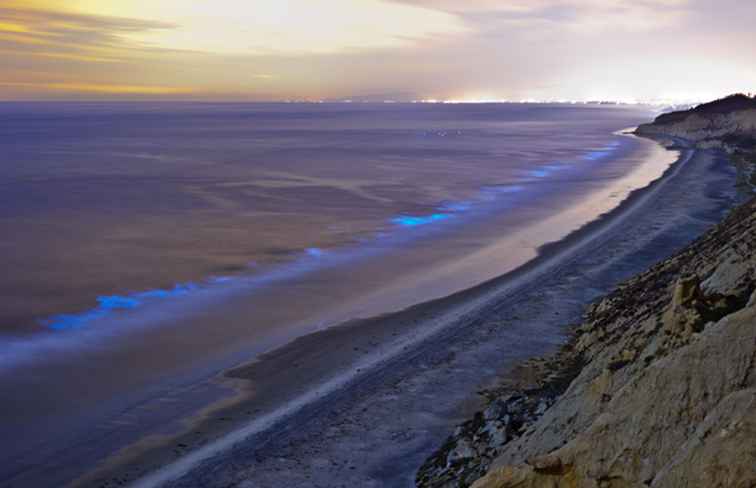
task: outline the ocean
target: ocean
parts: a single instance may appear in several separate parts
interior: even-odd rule
[[[107,319],[145,303],[181,295],[230,280],[280,273],[280,267],[317,262],[330,253],[383,239],[386,246],[424,236],[429,229],[454,232],[466,221],[485,219],[485,213],[539,212],[633,169],[615,163],[634,148],[633,140],[612,134],[648,118],[648,110],[615,107],[528,105],[327,104],[20,104],[0,105],[0,188],[1,278],[0,334],[28,334],[106,326]]]
[[[148,422],[132,421],[128,433],[118,426],[117,417],[163,389],[188,384],[310,333],[356,318],[374,316],[451,294],[505,274],[537,256],[546,244],[556,242],[614,208],[632,192],[660,176],[676,158],[673,152],[621,132],[651,118],[648,107],[589,105],[508,104],[238,104],[144,103],[0,103],[0,378],[0,388],[14,392],[14,401],[0,406],[2,436],[24,436],[24,441],[2,453],[8,476],[26,464],[31,452],[52,459],[56,450],[81,440],[85,425],[97,421],[121,446],[139,437]]]

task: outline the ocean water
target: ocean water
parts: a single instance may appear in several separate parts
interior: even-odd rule
[[[94,420],[119,426],[118,416],[168,384],[187,384],[310,332],[353,318],[371,316],[453,293],[506,273],[536,256],[541,246],[558,240],[618,205],[630,192],[659,177],[675,157],[657,145],[618,132],[648,120],[654,114],[644,107],[517,104],[466,105],[412,104],[0,103],[0,389],[14,392],[14,401],[0,404],[0,436],[23,436],[24,441],[0,451],[7,467],[0,479],[9,479],[45,449],[48,456],[81,438]]]
[[[499,197],[503,202],[517,193],[534,195],[544,186],[566,178],[613,177],[603,171],[607,161],[624,155],[632,143],[611,133],[648,118],[647,111],[630,108],[526,105],[174,104],[5,104],[0,107],[0,247],[0,298],[0,334],[31,333],[87,327],[115,311],[135,309],[145,302],[190,294],[200,288],[235,278],[270,273],[276,266],[322,257],[323,252],[420,227],[440,226],[460,219]],[[564,187],[564,193],[582,190]]]

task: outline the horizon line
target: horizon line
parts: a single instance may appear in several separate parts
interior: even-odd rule
[[[348,105],[352,104],[373,105],[384,104],[388,105],[395,104],[459,105],[529,104],[594,105],[648,105],[652,106],[665,105],[686,105],[703,103],[709,99],[681,100],[662,99],[644,100],[583,99],[570,100],[564,99],[480,100],[432,99],[404,100],[374,100],[332,99],[312,100],[302,99],[259,100],[229,99],[189,99],[169,98],[153,99],[149,98],[121,99],[58,99],[54,98],[48,99],[41,98],[25,99],[6,99],[0,98],[0,103],[120,103],[124,104],[141,103],[171,103],[226,104],[339,104]]]

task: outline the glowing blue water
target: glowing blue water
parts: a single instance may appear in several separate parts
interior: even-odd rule
[[[318,248],[309,248],[305,251],[308,256],[317,257],[322,257],[325,253],[322,249]]]
[[[151,302],[185,296],[196,291],[245,279],[244,277],[224,277],[210,277],[201,284],[191,283],[176,284],[172,289],[156,289],[125,295],[115,295],[101,296],[97,298],[98,305],[93,309],[76,314],[60,314],[43,320],[42,324],[52,330],[59,331],[81,329],[95,321],[109,317],[114,313],[136,309]],[[499,201],[505,196],[519,193],[524,190],[524,186],[508,184],[481,188],[477,198],[468,201],[452,202],[444,202],[437,207],[436,212],[424,215],[402,214],[392,218],[390,222],[398,229],[426,228],[448,222],[458,215],[475,213],[484,205]],[[282,268],[267,275],[245,280],[249,284],[256,284],[287,277],[314,269],[316,265],[334,264],[341,257],[341,261],[355,256],[355,250],[348,252],[343,251],[338,255],[316,247],[312,247],[304,250],[300,258],[287,268]],[[528,171],[527,175],[532,178],[546,178],[556,172],[572,168],[571,164],[559,163],[543,164]],[[585,153],[580,159],[587,161],[597,161],[608,155],[618,146],[620,142],[613,142],[605,147]],[[371,241],[400,237],[395,232],[378,232]],[[362,242],[369,243],[371,238]]]
[[[609,155],[616,149],[619,144],[620,143],[616,141],[608,143],[606,147],[601,148],[597,150],[591,151],[584,155],[583,158],[585,160],[592,161],[596,161],[600,160]]]
[[[469,210],[473,208],[473,204],[469,202],[452,202],[448,203],[443,203],[438,209],[446,212],[461,212]]]
[[[413,227],[422,226],[449,219],[451,215],[447,213],[435,213],[433,214],[420,216],[406,215],[401,215],[392,219],[392,222],[403,227]]]
[[[140,292],[128,295],[113,295],[101,296],[97,298],[98,306],[93,309],[77,314],[62,314],[51,317],[42,321],[44,325],[53,330],[61,331],[81,328],[93,321],[105,318],[115,312],[121,310],[132,310],[151,300],[182,296],[187,295],[200,287],[196,284],[192,283],[176,284],[172,289],[157,289]],[[212,282],[217,282],[218,278],[213,278]]]

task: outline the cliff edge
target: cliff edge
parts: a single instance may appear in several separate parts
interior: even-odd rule
[[[640,125],[635,132],[640,135],[653,136],[676,136],[693,142],[699,147],[705,148],[712,147],[723,148],[729,151],[746,150],[756,148],[756,98],[741,94],[736,94],[711,102],[699,105],[689,110],[662,114],[657,117],[652,123]]]
[[[744,182],[752,185],[756,184],[756,175],[753,170],[756,165],[756,98],[742,94],[736,94],[715,101],[700,105],[690,110],[661,114],[652,123],[640,125],[635,131],[637,135],[654,138],[671,137],[682,139],[702,149],[714,148],[726,151],[744,175]]]
[[[732,211],[727,218],[681,252],[628,281],[589,308],[570,341],[555,356],[523,363],[509,382],[488,394],[488,407],[460,427],[417,473],[417,486],[450,488],[561,487],[621,488],[662,487],[756,487],[756,235],[756,198]],[[756,137],[756,99],[738,95],[684,112],[664,115],[638,129],[638,134],[680,138],[705,147],[719,147],[748,158],[754,148],[747,143]]]

